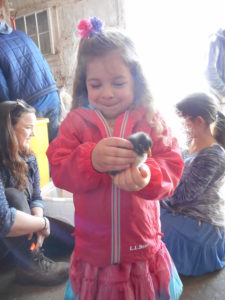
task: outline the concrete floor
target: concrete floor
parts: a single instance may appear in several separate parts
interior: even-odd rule
[[[12,269],[8,271],[0,274],[0,300],[63,300],[66,287],[66,282],[56,286],[46,287],[31,285],[26,286],[24,285],[20,285],[15,282],[15,274]],[[65,261],[69,261],[69,257],[67,255],[64,260],[62,257],[60,260]]]
[[[184,285],[184,290],[180,300],[225,300],[225,268],[224,270],[207,275],[199,277],[191,278],[183,277],[181,278]],[[63,300],[66,286],[66,283],[64,283],[55,287],[49,287],[27,286],[21,286],[14,283],[11,283],[6,289],[4,293],[0,294],[0,299],[3,300]],[[3,285],[3,274],[0,274],[0,281]]]
[[[66,283],[53,287],[43,287],[31,286],[27,287],[14,284],[13,285],[9,287],[7,292],[3,294],[0,294],[0,299],[3,300],[63,300],[66,286]]]
[[[223,270],[206,275],[198,277],[181,277],[184,287],[183,293],[180,299],[181,300],[225,300],[225,269],[223,269]]]

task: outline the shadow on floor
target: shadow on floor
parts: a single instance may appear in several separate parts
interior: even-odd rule
[[[206,275],[197,277],[185,277],[181,276],[181,280],[182,280],[184,286],[184,290],[180,300],[225,300],[225,269],[223,269],[223,270]]]
[[[46,287],[34,285],[21,285],[16,283],[15,278],[15,272],[13,267],[11,267],[3,273],[1,270],[0,277],[0,299],[3,300],[63,300],[66,287],[67,281],[59,285],[55,286],[46,286]],[[71,256],[69,255],[55,259],[55,261],[60,260],[69,262]]]

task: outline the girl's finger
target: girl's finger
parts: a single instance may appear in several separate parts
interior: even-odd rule
[[[143,178],[145,178],[149,175],[148,174],[147,170],[141,167],[140,168],[139,170]]]
[[[107,138],[105,139],[105,143],[108,147],[109,146],[120,148],[133,149],[133,144],[129,141],[126,139],[121,138],[117,137],[110,137],[112,138]]]

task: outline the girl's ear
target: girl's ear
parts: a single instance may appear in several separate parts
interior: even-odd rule
[[[202,127],[206,125],[206,123],[203,117],[199,116],[195,118],[195,124],[200,127]]]

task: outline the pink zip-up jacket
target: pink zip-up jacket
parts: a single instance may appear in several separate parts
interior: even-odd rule
[[[156,114],[154,118],[159,120],[164,129],[162,138],[158,137],[156,128],[151,126],[145,117],[146,111],[142,108],[127,112],[118,117],[115,124],[113,136],[125,138],[135,132],[143,131],[149,134],[153,140],[152,157],[147,159],[146,164],[151,172],[151,179],[149,184],[139,192],[128,192],[121,190],[114,186],[111,177],[106,173],[99,173],[92,167],[91,156],[92,152],[97,143],[102,139],[110,136],[110,130],[104,118],[100,112],[93,109],[83,108],[77,108],[69,113],[60,126],[59,135],[50,143],[47,153],[50,164],[51,174],[54,184],[58,187],[73,193],[75,209],[75,233],[76,245],[74,250],[81,259],[93,265],[104,266],[115,263],[126,262],[132,262],[140,260],[146,260],[157,252],[161,244],[161,233],[159,199],[171,196],[181,176],[183,168],[183,162],[176,139],[172,138],[170,133],[160,115]]]

